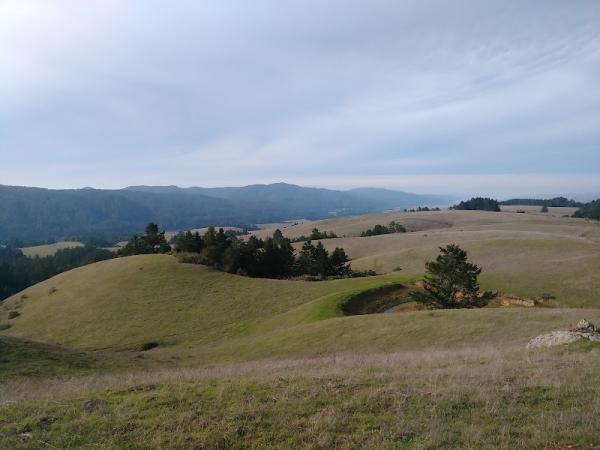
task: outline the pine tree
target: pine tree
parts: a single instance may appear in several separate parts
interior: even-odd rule
[[[416,301],[437,308],[471,308],[485,306],[494,295],[490,292],[479,293],[480,288],[477,279],[482,270],[476,265],[467,261],[467,253],[454,243],[444,247],[440,247],[440,253],[435,261],[431,261],[426,264],[427,272],[425,279],[424,292],[415,292],[410,296]]]

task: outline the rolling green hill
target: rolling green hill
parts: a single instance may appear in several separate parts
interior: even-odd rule
[[[483,268],[482,284],[484,288],[522,296],[552,295],[564,306],[599,307],[600,303],[597,293],[600,288],[600,224],[590,221],[539,214],[502,213],[478,211],[442,211],[411,213],[385,213],[305,222],[297,225],[290,225],[282,229],[285,235],[291,238],[308,234],[315,227],[322,231],[333,232],[343,238],[322,240],[328,250],[342,246],[351,258],[353,268],[362,270],[373,269],[380,273],[388,273],[400,267],[403,274],[422,274],[426,261],[435,257],[439,246],[455,243],[466,249],[473,260]],[[387,224],[393,220],[405,226],[410,232],[359,238],[361,232],[378,224]],[[267,235],[273,231],[268,229],[255,232],[261,236]]]
[[[11,326],[5,333],[18,337],[86,350],[111,349],[137,350],[144,342],[157,341],[171,354],[174,348],[213,345],[242,336],[263,335],[274,330],[343,315],[339,306],[345,295],[389,283],[411,280],[415,277],[392,275],[378,277],[314,282],[256,279],[227,274],[200,266],[179,263],[175,258],[167,255],[143,255],[121,258],[87,266],[62,274],[28,289],[21,294],[4,301],[1,320],[5,320],[10,310],[17,310],[21,315],[11,321]]]
[[[255,279],[224,273],[196,265],[182,264],[169,255],[142,255],[101,262],[64,273],[28,289],[4,302],[0,315],[0,321],[11,323],[4,335],[85,351],[140,351],[144,344],[157,343],[157,347],[143,354],[159,362],[168,362],[172,358],[185,365],[217,361],[234,361],[273,357],[308,356],[351,350],[361,352],[437,348],[471,347],[474,335],[479,345],[492,344],[499,335],[510,334],[507,345],[524,345],[532,333],[570,324],[583,314],[600,319],[600,310],[550,309],[520,309],[422,312],[344,317],[340,304],[350,295],[390,283],[405,283],[417,279],[418,275],[400,275],[396,273],[374,277],[313,282]],[[19,316],[10,320],[6,319],[11,311],[17,311]]]

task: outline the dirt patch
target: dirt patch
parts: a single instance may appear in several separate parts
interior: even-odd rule
[[[347,299],[345,303],[342,305],[342,309],[346,315],[359,315],[383,313],[405,303],[411,302],[409,294],[418,288],[415,286],[410,286],[399,284],[393,284],[362,292],[354,295]]]
[[[561,306],[551,297],[546,296],[522,297],[499,293],[490,303],[488,307],[500,307],[505,308],[520,307],[524,308],[541,307],[556,307]]]

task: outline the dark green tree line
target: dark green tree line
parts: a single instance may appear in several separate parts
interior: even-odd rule
[[[272,278],[286,278],[294,276],[310,275],[318,277],[347,276],[352,274],[349,264],[349,260],[344,250],[337,247],[333,252],[329,253],[320,242],[315,245],[310,240],[305,242],[296,257],[291,240],[283,236],[280,230],[276,230],[271,238],[262,239],[252,236],[245,240],[232,236],[228,236],[222,229],[218,230],[211,226],[203,236],[192,232],[181,233],[174,241],[175,252],[196,254],[196,256],[187,256],[183,260],[205,264],[229,272],[253,277]]]
[[[453,209],[458,210],[475,210],[492,211],[497,212],[501,211],[499,202],[495,199],[479,197],[476,197],[466,201],[462,201],[457,205],[453,206]]]

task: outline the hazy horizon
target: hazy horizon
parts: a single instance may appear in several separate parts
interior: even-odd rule
[[[0,8],[0,184],[63,188],[120,188],[131,185],[232,186],[279,182],[326,188],[378,187],[420,193],[506,197],[599,194],[600,190],[600,2],[484,2],[463,0],[450,4],[440,1],[304,2],[149,2],[4,0]]]
[[[559,197],[559,196],[585,202],[593,200],[600,197],[600,192],[554,192],[550,191],[543,193],[533,194],[525,192],[511,195],[496,195],[492,192],[486,192],[470,191],[451,193],[443,191],[412,190],[408,189],[391,188],[383,186],[342,186],[328,185],[324,186],[318,185],[304,185],[286,182],[287,181],[276,181],[271,183],[259,183],[223,185],[179,185],[175,184],[155,185],[139,185],[135,184],[123,186],[107,187],[102,188],[93,186],[65,187],[51,187],[28,185],[4,185],[7,186],[56,190],[83,189],[112,190],[121,190],[133,187],[145,186],[160,187],[175,187],[184,189],[193,188],[233,188],[246,187],[254,185],[291,184],[302,187],[311,188],[318,188],[342,191],[349,191],[355,189],[379,189],[423,195],[435,195],[465,199],[477,196],[488,196],[493,197],[499,200],[504,200],[518,198],[528,199],[532,198],[545,199]]]

